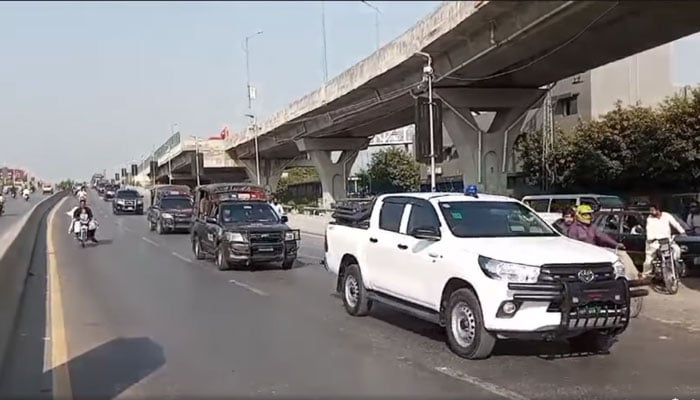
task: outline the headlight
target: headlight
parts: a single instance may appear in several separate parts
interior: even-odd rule
[[[627,278],[624,264],[619,259],[613,263],[614,270],[616,279],[621,277],[626,278]]]
[[[507,262],[495,260],[484,256],[479,256],[478,261],[480,266],[486,275],[492,279],[503,280],[516,283],[533,283],[537,281],[540,273],[540,267]]]
[[[288,232],[285,232],[285,241],[299,240],[299,236],[297,231],[292,231]]]
[[[163,213],[162,215],[161,213],[161,218],[168,219],[173,219],[173,216],[172,215],[167,213]]]
[[[231,242],[245,242],[245,239],[242,233],[236,232],[226,232],[225,237],[226,241]]]
[[[117,204],[123,205],[124,204],[124,200],[117,200]]]
[[[139,199],[135,202],[138,204],[143,204],[143,200]]]

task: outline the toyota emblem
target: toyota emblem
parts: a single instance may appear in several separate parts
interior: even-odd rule
[[[580,270],[577,274],[578,278],[583,282],[585,283],[589,283],[591,282],[595,279],[595,275],[593,271],[589,269],[583,269],[585,270]]]

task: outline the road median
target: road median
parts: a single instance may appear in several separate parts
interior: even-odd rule
[[[12,340],[12,334],[15,328],[24,290],[36,244],[39,239],[38,235],[49,212],[61,199],[67,196],[68,192],[58,192],[35,205],[31,210],[5,232],[0,243],[0,372],[4,365],[7,353]]]

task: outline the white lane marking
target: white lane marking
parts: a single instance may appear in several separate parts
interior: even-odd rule
[[[171,254],[177,258],[181,259],[183,261],[190,263],[192,262],[192,260],[176,252],[172,252]]]
[[[141,239],[150,244],[159,248],[160,244],[148,238],[144,237],[141,238]]]
[[[249,290],[252,292],[262,296],[268,296],[268,294],[263,291],[249,285],[245,283],[241,282],[232,279],[228,282]]]
[[[441,373],[451,377],[474,385],[501,397],[511,400],[530,400],[530,399],[522,395],[507,389],[464,373],[447,367],[436,367],[435,370]]]

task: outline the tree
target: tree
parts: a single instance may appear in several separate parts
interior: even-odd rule
[[[369,187],[371,181],[371,191],[376,193],[391,192],[418,191],[420,184],[420,167],[411,154],[401,149],[391,148],[387,148],[374,153],[366,171],[362,171],[358,174],[360,179],[360,184],[365,187]]]
[[[700,90],[696,89],[687,98],[676,96],[669,98],[656,109],[639,105],[624,107],[618,101],[614,109],[597,120],[580,124],[570,132],[556,132],[553,149],[542,157],[542,132],[529,132],[518,138],[515,145],[523,170],[532,184],[542,185],[545,177],[550,178],[548,182],[558,189],[597,191],[601,190],[630,192],[654,190],[687,190],[700,182]]]

